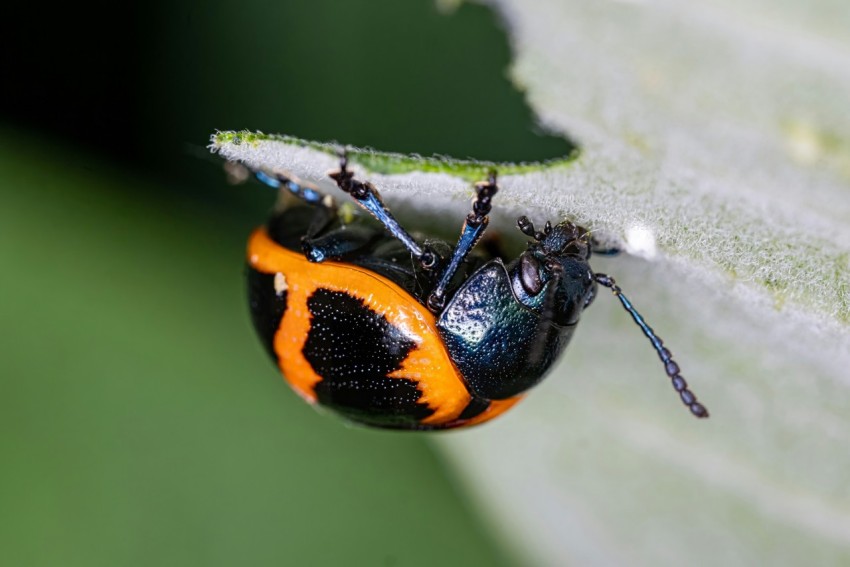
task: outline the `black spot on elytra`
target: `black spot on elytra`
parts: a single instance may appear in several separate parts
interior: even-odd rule
[[[466,407],[457,418],[460,421],[474,418],[481,414],[490,406],[491,402],[488,400],[473,396]]]
[[[373,425],[392,427],[412,426],[435,412],[425,404],[417,402],[422,394],[414,380],[386,377],[399,368],[415,344],[382,316],[369,308],[360,300],[345,293],[319,288],[309,297],[307,305],[312,317],[311,326],[303,351],[305,357],[322,380],[314,388],[320,403],[341,413],[353,420]]]
[[[287,292],[276,294],[274,283],[275,275],[260,272],[248,266],[247,287],[249,303],[253,325],[267,351],[276,362],[277,356],[273,348],[274,337],[279,327],[286,308]]]

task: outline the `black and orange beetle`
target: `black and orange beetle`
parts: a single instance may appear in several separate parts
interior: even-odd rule
[[[362,215],[345,219],[331,196],[289,174],[251,168],[256,179],[283,192],[292,203],[275,212],[267,224],[253,232],[247,249],[249,302],[254,325],[267,350],[293,389],[308,402],[326,407],[352,421],[376,427],[411,430],[434,430],[470,426],[487,421],[510,409],[528,390],[542,380],[569,342],[582,312],[595,300],[598,284],[611,289],[652,343],[683,402],[697,418],[709,415],[688,387],[670,353],[609,276],[593,272],[588,262],[592,246],[588,230],[567,221],[537,231],[526,217],[518,218],[519,231],[531,238],[526,251],[506,264],[497,253],[478,250],[470,254],[484,233],[497,187],[495,173],[475,187],[477,195],[454,248],[435,238],[415,238],[399,225],[372,184],[354,179],[343,154],[339,169],[329,176],[380,224]]]

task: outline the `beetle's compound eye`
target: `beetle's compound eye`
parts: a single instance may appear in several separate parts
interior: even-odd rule
[[[532,254],[526,253],[522,253],[520,260],[520,280],[522,285],[526,292],[533,296],[537,295],[543,289],[543,284],[540,278],[539,271],[539,262],[534,258]]]

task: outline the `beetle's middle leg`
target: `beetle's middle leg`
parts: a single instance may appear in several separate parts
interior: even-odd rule
[[[330,177],[335,180],[340,189],[347,193],[363,208],[375,217],[396,239],[400,241],[425,270],[433,270],[437,265],[439,260],[437,254],[427,246],[420,245],[398,222],[384,204],[377,189],[370,182],[362,182],[354,178],[353,173],[347,168],[348,162],[346,154],[342,151],[339,170],[329,173]]]
[[[495,171],[491,171],[487,181],[476,183],[476,197],[473,203],[472,212],[466,217],[458,242],[453,251],[450,261],[441,274],[437,284],[427,299],[427,306],[434,313],[441,311],[445,304],[445,298],[450,281],[470,252],[483,235],[489,222],[488,214],[492,208],[491,201],[498,190]]]
[[[337,216],[337,209],[335,201],[331,196],[324,193],[314,184],[301,180],[289,174],[278,171],[274,171],[257,168],[245,163],[241,163],[258,181],[274,189],[287,192],[309,205],[315,207],[315,213],[305,235],[307,239],[313,238],[324,230]]]

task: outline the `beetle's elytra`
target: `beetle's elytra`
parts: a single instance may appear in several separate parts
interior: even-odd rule
[[[340,214],[332,197],[288,174],[250,168],[257,179],[289,196],[290,204],[275,212],[267,224],[253,232],[248,245],[248,289],[252,319],[260,338],[292,388],[308,402],[322,405],[352,421],[376,427],[413,430],[447,429],[484,423],[507,410],[544,377],[568,344],[583,310],[593,302],[599,285],[610,288],[652,343],[681,399],[697,418],[709,415],[688,387],[670,353],[609,276],[593,272],[589,264],[592,248],[588,230],[566,221],[537,230],[525,216],[518,219],[518,229],[530,238],[526,251],[508,262],[496,251],[499,245],[475,248],[487,226],[492,200],[498,190],[495,173],[476,185],[476,198],[454,247],[434,238],[414,237],[397,223],[372,184],[354,179],[343,154],[339,169],[329,176],[379,223],[363,215],[347,218]]]

